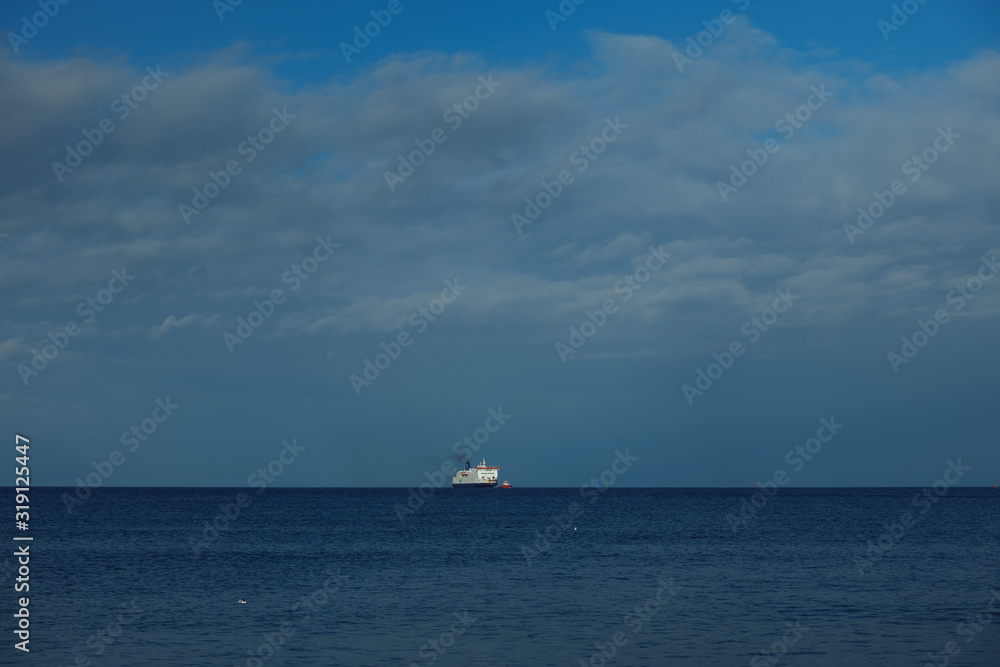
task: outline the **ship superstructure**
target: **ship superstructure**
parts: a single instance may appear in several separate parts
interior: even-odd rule
[[[499,467],[495,466],[487,466],[484,458],[481,464],[475,467],[471,467],[468,459],[464,470],[459,470],[453,478],[452,483],[453,488],[463,487],[493,487],[497,485]]]

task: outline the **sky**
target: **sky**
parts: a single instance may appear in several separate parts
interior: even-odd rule
[[[785,472],[792,486],[931,486],[954,461],[970,467],[961,484],[987,486],[999,481],[998,372],[1000,157],[1000,8],[990,2],[843,3],[816,7],[797,2],[508,2],[239,3],[15,2],[1,9],[0,124],[0,419],[9,436],[29,436],[35,484],[133,486],[240,486],[287,451],[274,486],[418,486],[468,458],[494,465],[515,486],[581,486],[611,467],[620,452],[637,459],[614,483],[620,486],[750,487]]]

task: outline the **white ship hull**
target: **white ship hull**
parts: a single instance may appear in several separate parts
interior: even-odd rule
[[[453,478],[452,483],[453,488],[486,488],[495,487],[498,482],[499,467],[495,466],[486,466],[484,459],[482,464],[474,468],[467,463],[465,470],[459,470]]]

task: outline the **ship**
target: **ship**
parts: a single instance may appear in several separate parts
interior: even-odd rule
[[[487,466],[484,458],[481,464],[473,468],[467,459],[464,470],[459,470],[454,476],[452,482],[453,488],[466,487],[484,487],[489,488],[497,485],[499,467],[495,466]]]
[[[505,479],[503,483],[501,484],[499,488],[504,489],[508,489],[512,488],[512,485]]]

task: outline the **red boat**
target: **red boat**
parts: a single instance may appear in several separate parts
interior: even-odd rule
[[[503,483],[499,486],[499,488],[504,489],[508,489],[512,488],[512,485],[505,479]]]

